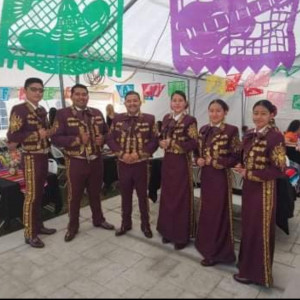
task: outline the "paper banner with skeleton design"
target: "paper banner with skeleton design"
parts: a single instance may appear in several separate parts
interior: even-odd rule
[[[11,68],[16,61],[19,69],[23,69],[25,64],[29,65],[44,73],[67,74],[73,75],[86,73],[98,69],[101,76],[107,73],[110,77],[115,72],[116,76],[121,76],[122,58],[122,28],[123,0],[96,0],[92,1],[80,0],[4,0],[1,22],[0,41],[0,67],[5,65]]]
[[[241,73],[249,66],[256,74],[264,65],[274,70],[281,64],[290,69],[295,59],[295,37],[293,31],[299,0],[255,0],[251,2],[247,0],[220,0],[208,1],[170,0],[171,16],[172,47],[174,67],[181,73],[185,72],[189,67],[198,75],[204,67],[213,73],[221,66],[226,73],[233,67]]]

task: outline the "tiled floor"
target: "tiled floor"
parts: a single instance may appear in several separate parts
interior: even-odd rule
[[[191,243],[185,250],[175,251],[171,245],[162,245],[160,236],[155,230],[158,208],[159,204],[150,203],[154,237],[150,239],[145,239],[140,230],[139,214],[136,201],[134,207],[134,227],[126,236],[116,237],[113,232],[93,227],[90,218],[91,213],[88,207],[81,209],[81,217],[80,232],[72,242],[66,244],[63,239],[68,218],[64,215],[48,221],[46,225],[56,227],[58,231],[54,236],[42,237],[47,246],[42,249],[34,249],[24,244],[22,230],[0,238],[0,298],[39,298],[43,297],[52,298],[227,298],[275,298],[300,296],[300,226],[300,200],[296,201],[295,217],[290,220],[291,233],[288,237],[281,230],[277,229],[277,237],[275,259],[273,270],[275,285],[272,289],[268,289],[254,285],[245,286],[235,282],[231,275],[237,271],[234,265],[230,266],[220,265],[210,268],[201,267],[199,263],[201,257]],[[108,221],[119,227],[120,221],[120,197],[115,197],[102,202],[105,215]],[[234,202],[239,204],[239,199],[235,198]],[[238,251],[238,241],[236,245]]]

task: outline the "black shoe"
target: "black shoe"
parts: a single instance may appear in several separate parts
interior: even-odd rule
[[[251,284],[254,283],[250,280],[246,278],[240,277],[240,275],[238,274],[234,274],[233,276],[234,280],[235,280],[240,283],[245,284]]]
[[[185,248],[187,245],[186,243],[175,243],[174,246],[175,251],[176,250],[180,250]]]
[[[73,240],[75,237],[77,233],[75,230],[75,232],[73,231],[69,231],[69,229],[66,233],[64,238],[65,242],[69,242]]]
[[[37,248],[41,248],[45,247],[45,244],[41,241],[39,237],[34,237],[36,238],[25,238],[25,243],[30,245],[32,247]]]
[[[148,229],[144,229],[142,230],[145,236],[145,237],[150,238],[154,237],[153,236],[152,232],[150,228],[146,228]]]
[[[111,224],[106,221],[101,222],[103,223],[98,224],[94,224],[95,227],[100,227],[106,230],[113,230],[115,229],[114,225]]]
[[[55,234],[57,230],[53,228],[51,228],[41,227],[39,231],[39,234],[50,235],[54,234],[54,232]]]
[[[125,234],[126,234],[126,232],[132,229],[131,225],[130,227],[121,226],[120,228],[116,230],[115,235],[116,236],[121,236]]]
[[[206,259],[204,259],[200,262],[202,266],[207,267],[213,266],[217,264],[218,263],[213,260],[209,259],[204,258]]]
[[[162,243],[165,244],[172,242],[171,241],[164,237],[162,237]]]

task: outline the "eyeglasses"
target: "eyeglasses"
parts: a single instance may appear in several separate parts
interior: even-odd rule
[[[28,87],[30,91],[35,92],[43,93],[44,91],[44,89],[42,88],[32,87]]]

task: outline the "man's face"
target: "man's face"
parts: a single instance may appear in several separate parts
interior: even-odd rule
[[[141,102],[138,96],[134,94],[130,94],[132,95],[128,95],[125,100],[125,104],[127,111],[130,115],[135,115],[140,111],[141,103]]]
[[[87,107],[88,99],[89,101],[89,96],[87,90],[83,88],[77,87],[79,88],[75,88],[73,94],[71,95],[71,99],[74,105],[79,108],[81,109],[85,109]]]
[[[26,89],[25,87],[25,91],[26,99],[32,103],[37,106],[39,102],[43,97],[44,87],[39,83],[31,83]]]

